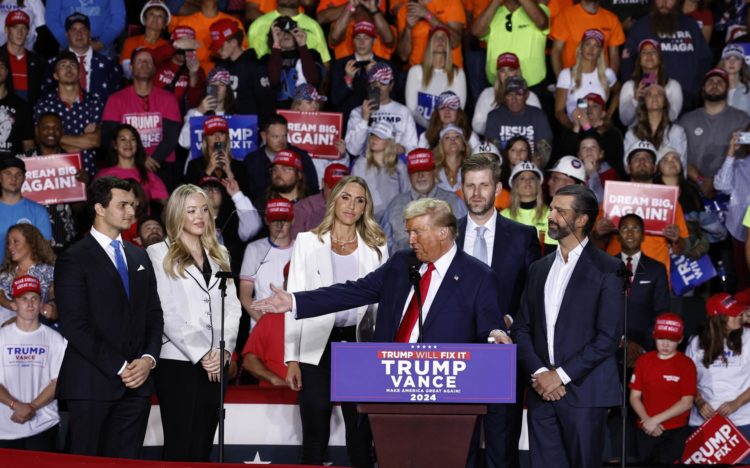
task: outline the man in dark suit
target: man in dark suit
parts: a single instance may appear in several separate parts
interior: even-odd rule
[[[104,177],[93,182],[89,190],[88,202],[93,218],[93,226],[89,235],[71,247],[58,258],[55,270],[55,289],[62,333],[68,342],[57,384],[57,397],[67,402],[70,415],[70,450],[76,454],[130,458],[139,458],[143,443],[154,385],[150,375],[160,353],[163,327],[162,312],[153,270],[146,252],[122,240],[121,231],[130,227],[134,218],[135,197],[128,182],[112,177]]]
[[[77,12],[68,16],[65,21],[66,34],[68,41],[68,50],[76,55],[80,72],[79,77],[83,91],[96,95],[105,103],[110,95],[122,87],[122,70],[117,60],[95,51],[92,46],[90,21],[87,15]],[[54,58],[48,64],[46,79],[42,96],[47,94],[55,89],[56,83],[53,76],[54,70]]]
[[[499,278],[489,267],[457,249],[455,242],[457,231],[456,219],[447,203],[440,200],[426,198],[413,201],[406,207],[404,215],[412,249],[418,260],[422,262],[420,288],[422,292],[424,321],[423,330],[424,342],[451,343],[486,342],[489,335],[498,342],[509,343],[500,314],[498,295],[488,292],[500,289]],[[275,287],[273,297],[253,303],[253,308],[262,312],[285,312],[293,309],[298,319],[312,317],[373,303],[379,304],[373,341],[386,342],[416,342],[419,335],[416,305],[412,306],[413,291],[408,278],[410,250],[402,250],[393,255],[384,265],[358,281],[338,284],[313,291],[290,294]]]
[[[646,352],[654,349],[654,342],[652,332],[656,316],[670,311],[670,295],[666,269],[663,264],[643,254],[641,250],[641,246],[644,236],[644,223],[642,217],[631,213],[620,218],[618,229],[618,235],[621,246],[621,253],[617,256],[626,266],[626,270],[632,273],[628,301],[627,329],[628,333],[628,367],[633,368],[636,358]]]
[[[548,234],[559,243],[557,250],[531,265],[520,311],[512,327],[512,335],[517,344],[520,364],[531,380],[533,389],[527,396],[531,468],[565,467],[578,468],[600,467],[602,463],[605,421],[608,408],[620,404],[621,394],[615,355],[621,340],[623,309],[623,263],[598,249],[588,238],[599,211],[596,196],[585,186],[573,185],[558,190],[550,205]]]
[[[459,237],[456,241],[459,249],[487,264],[495,271],[500,279],[500,287],[497,291],[500,307],[498,314],[505,316],[505,323],[509,327],[518,310],[529,265],[540,258],[540,248],[535,229],[503,217],[494,209],[494,199],[502,191],[500,163],[483,155],[467,158],[461,166],[462,188],[469,215],[458,220]],[[518,446],[522,425],[523,399],[519,397],[515,404],[492,404],[488,406],[484,422],[486,462],[486,467],[519,467]],[[525,380],[522,371],[518,368],[516,395],[523,395]]]

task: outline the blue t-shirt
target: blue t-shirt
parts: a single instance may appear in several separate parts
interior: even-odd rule
[[[42,205],[22,197],[21,202],[11,205],[0,202],[0,246],[2,246],[0,253],[0,262],[4,261],[4,256],[6,248],[6,237],[8,228],[16,224],[25,223],[31,224],[38,228],[45,239],[51,240],[52,236],[50,219],[46,208]]]

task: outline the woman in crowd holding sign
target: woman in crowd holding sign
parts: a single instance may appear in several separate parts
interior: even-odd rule
[[[361,177],[350,176],[342,178],[333,189],[328,199],[325,217],[319,226],[312,231],[300,233],[297,237],[293,249],[287,288],[289,292],[305,291],[345,281],[361,278],[381,266],[387,259],[386,236],[374,219],[372,196],[365,181]],[[330,400],[331,342],[365,340],[373,330],[374,318],[368,311],[368,306],[349,310],[310,319],[296,320],[288,313],[285,322],[285,345],[284,360],[288,365],[287,382],[293,390],[300,392],[299,403],[303,434],[301,463],[322,465],[329,439],[332,404]],[[361,467],[372,466],[371,445],[367,423],[358,416],[355,403],[341,403],[346,426],[347,450],[352,466]]]
[[[119,124],[113,134],[111,145],[108,152],[108,166],[97,172],[95,179],[106,176],[113,176],[122,179],[132,179],[139,183],[143,190],[148,212],[150,212],[152,202],[158,203],[159,213],[169,198],[169,194],[162,180],[153,172],[148,169],[145,163],[147,155],[137,130],[129,124]]]
[[[750,329],[742,326],[743,313],[746,306],[727,293],[720,293],[712,296],[706,301],[706,311],[708,318],[700,335],[692,338],[686,350],[686,355],[694,361],[697,369],[697,391],[695,397],[695,403],[690,415],[689,425],[695,429],[709,419],[718,414],[730,419],[746,438],[750,438],[750,359]],[[750,455],[740,462],[750,464]]]

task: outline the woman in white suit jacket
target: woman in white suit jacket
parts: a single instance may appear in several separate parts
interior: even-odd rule
[[[147,252],[154,267],[164,320],[164,334],[158,369],[155,377],[164,434],[163,460],[208,461],[218,421],[220,361],[221,293],[215,272],[229,270],[229,257],[226,249],[218,243],[211,208],[206,193],[195,185],[184,185],[177,188],[170,197],[166,209],[167,240],[148,247]],[[225,370],[235,346],[241,312],[241,308],[234,285],[228,284],[225,306]]]
[[[287,286],[289,292],[310,290],[349,280],[358,279],[375,270],[387,260],[387,249],[385,235],[374,219],[372,197],[365,181],[361,177],[351,176],[342,179],[333,189],[328,199],[326,215],[320,225],[312,231],[298,234],[293,250]],[[299,401],[303,433],[302,464],[323,464],[329,438],[332,404],[330,400],[330,343],[334,341],[360,341],[371,335],[374,319],[376,304],[309,319],[296,320],[288,313],[285,320],[285,360],[289,366],[287,380],[291,388],[300,392]],[[341,403],[346,427],[347,449],[352,467],[372,466],[371,440],[368,423],[357,414],[355,403]]]

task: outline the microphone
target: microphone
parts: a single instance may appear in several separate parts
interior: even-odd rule
[[[419,272],[422,263],[413,251],[407,256],[407,263],[409,278],[409,280],[414,289],[414,293],[417,300],[418,312],[418,343],[423,343],[423,313],[422,306],[423,308],[420,284],[421,276]]]
[[[419,286],[419,282],[421,277],[419,271],[421,263],[414,252],[409,254],[407,259],[407,263],[409,278],[410,283],[416,288],[420,287]]]
[[[214,276],[217,278],[222,279],[234,279],[239,278],[239,275],[230,271],[217,271]]]

